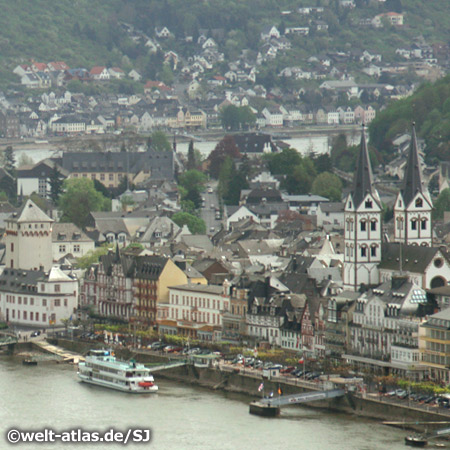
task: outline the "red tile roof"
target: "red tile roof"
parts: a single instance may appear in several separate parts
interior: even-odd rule
[[[90,74],[93,75],[99,75],[107,68],[104,66],[95,66],[91,69]]]

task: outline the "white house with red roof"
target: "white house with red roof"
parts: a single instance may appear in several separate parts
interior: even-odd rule
[[[26,64],[21,64],[17,66],[14,68],[13,73],[21,77],[25,75],[33,72],[30,65]]]
[[[172,89],[160,81],[154,81],[151,80],[147,81],[144,87],[144,91],[146,94],[152,92],[153,90],[166,91],[171,91]]]
[[[33,72],[48,72],[50,71],[49,68],[46,63],[33,62],[31,65],[31,68]]]
[[[65,62],[61,61],[56,61],[58,62],[50,62],[48,63],[48,67],[50,71],[60,71],[62,72],[70,69],[70,68]]]
[[[108,80],[111,78],[108,69],[104,66],[95,66],[91,69],[90,74],[91,78],[95,80]]]

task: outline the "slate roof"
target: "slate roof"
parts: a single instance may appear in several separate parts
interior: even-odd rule
[[[32,200],[28,199],[21,209],[17,213],[13,213],[9,218],[8,221],[15,221],[19,223],[30,222],[53,222],[53,220],[42,211]]]
[[[368,193],[374,194],[375,189],[373,187],[373,177],[369,154],[368,151],[366,138],[363,128],[361,136],[360,149],[358,155],[352,189],[351,193],[355,208],[358,208]],[[375,200],[378,196],[374,195]]]
[[[61,163],[62,167],[70,173],[77,172],[117,172],[122,173],[129,170],[129,173],[138,173],[143,170],[150,170],[152,179],[167,179],[172,180],[174,177],[174,157],[172,152],[147,151],[145,152],[64,152]]]
[[[271,141],[271,136],[267,134],[253,133],[246,133],[244,134],[237,134],[233,135],[234,140],[239,150],[242,154],[249,153],[263,153],[266,145],[270,146],[272,153],[277,151],[276,145]]]
[[[424,273],[428,266],[436,256],[440,249],[435,247],[431,247],[402,245],[401,251],[402,259],[402,270],[414,273]],[[381,249],[382,259],[379,265],[379,269],[400,270],[400,243],[383,243]],[[444,253],[443,257],[447,257]]]
[[[423,183],[418,150],[416,133],[415,129],[415,125],[413,125],[410,147],[406,166],[403,184],[401,191],[405,206],[408,206],[414,198],[417,193],[424,193],[424,187]]]
[[[217,295],[221,295],[223,292],[223,287],[221,286],[213,285],[191,284],[188,284],[184,285],[171,286],[168,288],[192,292],[199,292],[212,294]]]
[[[87,236],[84,232],[75,225],[71,223],[55,223],[52,227],[52,242],[67,242],[71,241],[84,242],[90,242],[93,240]]]

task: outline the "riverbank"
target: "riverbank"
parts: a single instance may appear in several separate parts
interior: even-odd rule
[[[259,398],[258,387],[264,380],[264,389],[266,393],[273,392],[275,396],[280,387],[284,395],[313,391],[319,389],[317,383],[281,376],[270,379],[263,379],[262,373],[243,368],[238,369],[230,365],[222,364],[214,368],[201,368],[190,365],[179,367],[157,372],[156,379],[160,378],[210,389],[236,393],[247,395],[252,400]],[[309,408],[330,410],[336,412],[349,414],[378,421],[405,422],[405,428],[423,431],[423,427],[419,422],[438,422],[427,427],[430,430],[444,427],[439,422],[450,421],[450,415],[430,407],[426,410],[420,409],[411,405],[390,403],[388,399],[372,394],[350,393],[343,397],[303,404]],[[135,358],[138,362],[150,364],[172,361],[181,358],[145,351],[133,351],[127,348],[118,347],[114,349],[118,358],[123,359]],[[84,354],[93,347],[91,343],[58,339],[48,341],[73,352]]]

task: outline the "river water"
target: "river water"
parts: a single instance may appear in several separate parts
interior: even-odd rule
[[[295,149],[304,156],[308,156],[312,154],[319,155],[329,153],[331,146],[331,138],[325,135],[316,135],[305,137],[296,137],[284,140],[289,146]],[[28,155],[35,163],[55,155],[59,152],[50,146],[40,145],[35,148],[31,146],[25,149],[18,147],[14,150],[16,160],[19,161],[22,154]],[[206,158],[218,143],[218,140],[195,141],[194,147]],[[187,154],[189,145],[189,141],[177,143],[177,151],[182,154]],[[360,136],[356,133],[347,136],[347,141],[349,145],[354,145],[359,142]]]
[[[74,428],[103,431],[113,428],[120,430],[131,428],[152,428],[153,438],[150,444],[128,444],[126,448],[151,448],[157,450],[181,450],[188,449],[205,450],[218,449],[323,450],[331,449],[358,450],[404,449],[404,431],[382,425],[375,421],[364,420],[344,414],[333,413],[300,406],[283,408],[279,418],[271,419],[250,415],[248,411],[249,398],[241,395],[203,389],[155,378],[160,389],[158,394],[140,395],[131,395],[77,382],[76,367],[51,363],[41,364],[37,366],[23,366],[19,358],[0,356],[0,449],[14,448],[6,443],[5,432],[13,427],[35,430],[47,427],[59,432]],[[71,444],[58,442],[51,444],[20,444],[17,448],[40,449],[96,449],[125,448],[118,444]]]

